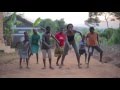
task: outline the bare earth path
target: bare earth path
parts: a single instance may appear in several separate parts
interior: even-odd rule
[[[66,56],[64,64],[65,66],[61,69],[60,70],[58,66],[56,66],[56,57],[53,57],[52,62],[52,64],[54,68],[54,70],[49,69],[48,57],[46,61],[47,63],[47,68],[45,70],[41,69],[43,66],[42,58],[42,54],[40,52],[39,57],[39,64],[36,64],[36,60],[35,55],[32,56],[30,60],[30,69],[27,69],[26,66],[25,61],[23,64],[23,68],[21,69],[19,69],[19,58],[18,60],[14,60],[11,62],[7,64],[0,65],[0,78],[120,78],[120,68],[118,68],[111,64],[106,64],[108,63],[101,64],[99,61],[92,58],[90,63],[90,67],[88,68],[86,68],[85,59],[84,61],[84,56],[81,57],[82,68],[80,69],[78,69],[77,64],[77,62],[74,51],[70,51],[68,55]],[[54,55],[55,54],[51,55],[54,56]]]

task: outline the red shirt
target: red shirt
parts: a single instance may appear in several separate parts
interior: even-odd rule
[[[60,33],[60,32],[56,34],[55,37],[60,43],[60,46],[64,46],[65,41],[66,37],[64,33]]]

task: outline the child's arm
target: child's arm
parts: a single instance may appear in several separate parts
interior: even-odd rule
[[[17,47],[20,42],[17,42],[15,46],[16,49]]]
[[[55,36],[51,34],[51,36],[58,44],[59,46],[59,42],[55,37]]]
[[[80,31],[74,30],[73,31],[80,34],[80,35],[82,39],[82,33]]]
[[[51,47],[45,42],[45,35],[43,35],[42,37],[42,41],[47,47]]]

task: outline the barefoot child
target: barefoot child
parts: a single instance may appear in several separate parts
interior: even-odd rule
[[[27,68],[29,68],[28,63],[29,59],[28,61],[28,51],[30,46],[29,41],[27,37],[27,32],[24,32],[24,37],[23,37],[19,40],[21,41],[17,43],[16,46],[18,49],[18,53],[20,57],[20,68],[22,68],[22,64],[21,66],[22,60],[24,60],[26,59]]]
[[[100,54],[100,62],[102,63],[103,50],[99,47],[99,36],[97,32],[96,34],[94,27],[90,27],[89,30],[90,32],[87,34],[86,39],[88,39],[88,44],[89,48],[88,51],[89,51],[88,56],[88,62],[87,67],[89,67],[90,60],[91,56],[93,56],[94,49],[96,49]],[[91,50],[89,50],[89,49],[90,49]]]
[[[79,53],[81,58],[81,55],[85,54],[85,64],[86,62],[87,57],[86,46],[86,40],[84,35],[83,34],[82,39],[79,44]]]
[[[56,41],[59,45],[59,41],[55,38],[55,36],[51,34],[51,29],[48,25],[46,28],[46,32],[43,34],[42,39],[42,45],[41,50],[42,48],[43,61],[44,67],[41,69],[46,69],[46,54],[48,54],[49,62],[49,67],[50,69],[54,69],[52,66],[52,55],[51,50],[52,46],[50,42],[50,37],[51,37],[56,40]]]
[[[54,56],[58,58],[57,59],[56,65],[59,66],[59,64],[58,63],[64,51],[64,48],[66,36],[64,33],[64,29],[62,28],[59,30],[61,31],[55,34],[55,38],[60,42],[59,46],[57,42],[56,45],[56,46],[54,54],[56,55]]]

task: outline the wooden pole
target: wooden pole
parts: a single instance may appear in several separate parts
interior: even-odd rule
[[[3,12],[0,12],[0,43],[2,44],[4,39],[3,38]]]

